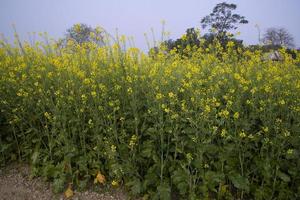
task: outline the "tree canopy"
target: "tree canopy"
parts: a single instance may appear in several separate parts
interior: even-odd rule
[[[233,11],[238,7],[234,4],[229,4],[225,2],[216,5],[213,9],[212,13],[206,16],[201,20],[202,28],[210,27],[209,31],[212,33],[216,33],[216,35],[220,36],[224,36],[226,32],[233,29],[237,29],[237,25],[240,24],[247,24],[248,22],[245,18],[245,17],[238,14],[234,14]]]
[[[79,44],[82,44],[88,42],[93,42],[99,45],[103,45],[104,43],[103,29],[102,31],[101,28],[93,28],[85,24],[76,24],[71,27],[72,28],[67,29],[66,34],[66,40],[72,40]]]
[[[292,48],[295,46],[293,36],[284,28],[268,28],[265,33],[263,39],[264,44],[266,45],[279,46],[283,47]]]
[[[188,45],[192,47],[195,46],[199,46],[200,44],[200,40],[199,35],[195,29],[196,28],[188,28],[186,31],[186,32],[182,37],[175,40],[175,41],[170,39],[170,40],[164,42],[168,49],[180,48],[179,47],[183,49],[187,47]]]

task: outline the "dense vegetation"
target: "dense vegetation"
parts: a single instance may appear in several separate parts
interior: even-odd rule
[[[242,50],[229,41],[224,49],[217,41],[205,48],[187,46],[182,50],[185,54],[178,54],[176,49],[167,52],[163,44],[156,53],[149,56],[135,48],[124,49],[123,40],[111,46],[98,47],[91,43],[76,44],[69,40],[65,47],[41,44],[13,47],[2,42],[0,50],[0,121],[1,125],[0,150],[2,165],[17,159],[31,162],[33,176],[42,176],[53,182],[54,188],[57,192],[65,190],[69,184],[69,189],[84,189],[91,180],[100,187],[111,183],[114,187],[124,185],[133,196],[142,196],[146,199],[170,199],[172,195],[186,199],[295,199],[300,198],[300,69],[300,54],[295,52],[293,58],[281,48],[280,52],[283,60],[276,62],[265,58],[261,51]]]

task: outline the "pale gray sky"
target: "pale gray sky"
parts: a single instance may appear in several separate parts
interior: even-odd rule
[[[116,27],[121,34],[135,37],[136,45],[145,50],[146,44],[144,37],[145,32],[149,33],[152,26],[158,38],[161,32],[161,19],[166,21],[166,30],[171,32],[171,38],[175,39],[185,32],[186,28],[195,27],[200,28],[200,22],[201,18],[210,13],[216,4],[222,2],[218,0],[122,0],[0,0],[0,30],[6,37],[13,38],[13,33],[12,24],[14,23],[20,36],[24,39],[28,38],[28,32],[48,32],[50,36],[55,38],[62,37],[66,29],[77,23],[85,23],[94,27],[100,25],[114,35]],[[232,0],[226,2],[238,4],[236,12],[246,17],[250,23],[246,25],[241,25],[238,31],[242,32],[240,37],[247,44],[253,44],[258,42],[258,33],[255,24],[259,24],[262,31],[269,27],[284,27],[293,35],[297,47],[300,47],[300,28],[299,24],[300,16],[300,0]]]

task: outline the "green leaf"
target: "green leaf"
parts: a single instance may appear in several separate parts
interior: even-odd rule
[[[152,148],[145,148],[144,150],[143,148],[141,155],[146,158],[150,158],[152,154]]]
[[[13,145],[9,144],[2,144],[1,142],[0,152],[4,152],[2,153],[6,152],[6,149],[7,151],[10,147],[11,146]]]
[[[151,127],[152,128],[148,128],[147,133],[152,134],[154,134],[156,131],[156,129]]]
[[[158,193],[161,200],[170,200],[171,198],[171,189],[168,183],[163,183],[157,187]]]
[[[84,180],[79,180],[78,183],[78,187],[79,191],[82,191],[87,187],[89,179],[82,179]]]
[[[188,176],[184,170],[180,169],[179,169],[175,171],[174,172],[172,178],[172,179],[174,183],[178,189],[180,193],[181,194],[183,195],[187,193],[189,185],[188,184],[189,177]]]
[[[54,178],[58,176],[60,172],[60,170],[56,168],[53,164],[46,164],[43,170],[42,174],[45,178],[49,179],[50,178]]]
[[[133,195],[137,195],[141,193],[142,188],[141,187],[141,183],[139,179],[138,178],[134,178],[133,180],[128,182],[126,185],[129,187],[130,187],[131,192]]]
[[[249,180],[245,177],[244,177],[239,174],[231,174],[229,177],[229,178],[235,187],[239,189],[245,190],[245,191],[249,192]]]
[[[187,193],[189,186],[186,182],[181,182],[177,184],[177,187],[181,195],[185,195]]]
[[[61,177],[54,179],[53,184],[53,189],[54,193],[59,193],[63,191],[65,187],[65,179],[64,177]]]
[[[197,158],[195,158],[192,162],[192,164],[195,168],[200,169],[203,167],[203,159]]]
[[[142,147],[141,154],[143,157],[150,158],[152,156],[153,152],[154,148],[155,149],[154,145],[151,141],[147,141],[143,143]]]
[[[32,155],[31,160],[32,158],[32,163],[35,164],[37,163],[39,156],[39,152],[35,151]]]
[[[279,178],[280,178],[285,182],[290,182],[290,177],[286,174],[280,171],[278,171],[277,174]]]
[[[207,181],[216,182],[214,183],[219,183],[224,179],[224,175],[223,174],[212,171],[207,171],[205,174],[205,178]]]

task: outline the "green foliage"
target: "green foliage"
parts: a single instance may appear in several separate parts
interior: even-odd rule
[[[81,45],[70,43],[61,49],[54,45],[45,46],[31,46],[25,43],[23,50],[5,44],[0,50],[0,95],[1,127],[0,146],[1,160],[5,164],[15,158],[31,162],[33,176],[41,176],[52,182],[55,192],[61,192],[71,185],[76,189],[82,190],[93,181],[99,187],[123,185],[133,197],[142,197],[150,199],[170,199],[174,196],[185,199],[300,199],[300,163],[299,159],[300,145],[300,83],[299,52],[295,52],[295,60],[283,49],[278,50],[282,56],[282,61],[264,60],[262,51],[243,50],[235,45],[233,41],[229,41],[224,49],[218,39],[206,47],[188,48],[184,50],[188,56],[181,56],[175,50],[167,51],[158,48],[155,56],[149,56],[135,48],[125,49],[121,39],[119,44],[100,47],[91,42]]]
[[[219,38],[226,36],[227,31],[234,29],[237,29],[237,24],[247,24],[248,22],[245,18],[244,16],[240,16],[239,14],[234,14],[231,12],[235,10],[237,6],[234,4],[229,4],[225,2],[223,2],[218,4],[213,8],[213,12],[209,15],[208,15],[201,20],[202,27],[205,28],[208,26],[211,27],[210,30],[211,33],[215,33]]]
[[[233,46],[236,51],[239,48],[243,49],[244,48],[243,41],[241,40],[236,39],[232,34],[227,34],[221,37],[219,37],[215,34],[211,33],[205,34],[201,36],[199,31],[194,28],[190,28],[186,30],[186,32],[182,37],[175,40],[169,39],[171,40],[164,41],[161,45],[160,49],[165,49],[167,52],[174,51],[180,55],[181,56],[189,57],[196,51],[200,48],[207,49],[211,48],[217,45],[221,45],[221,46],[225,51],[228,47],[228,43],[230,42],[234,44]],[[154,55],[158,53],[159,52],[159,48],[155,47],[151,49],[150,49],[149,53],[150,55]]]
[[[200,45],[200,36],[198,30],[197,32],[194,28],[190,28],[186,30],[186,34],[179,38],[174,41],[173,40],[169,40],[164,42],[163,45],[165,45],[168,50],[176,49],[178,50],[182,50],[188,48],[199,47]],[[182,51],[181,53],[183,53]]]
[[[85,24],[74,24],[71,28],[67,29],[65,38],[59,40],[58,45],[60,46],[64,46],[68,45],[66,43],[71,40],[76,43],[82,45],[82,44],[92,42],[100,46],[103,46],[105,42],[104,43],[105,37],[104,39],[105,33],[104,29],[100,28],[101,27],[93,28]]]

